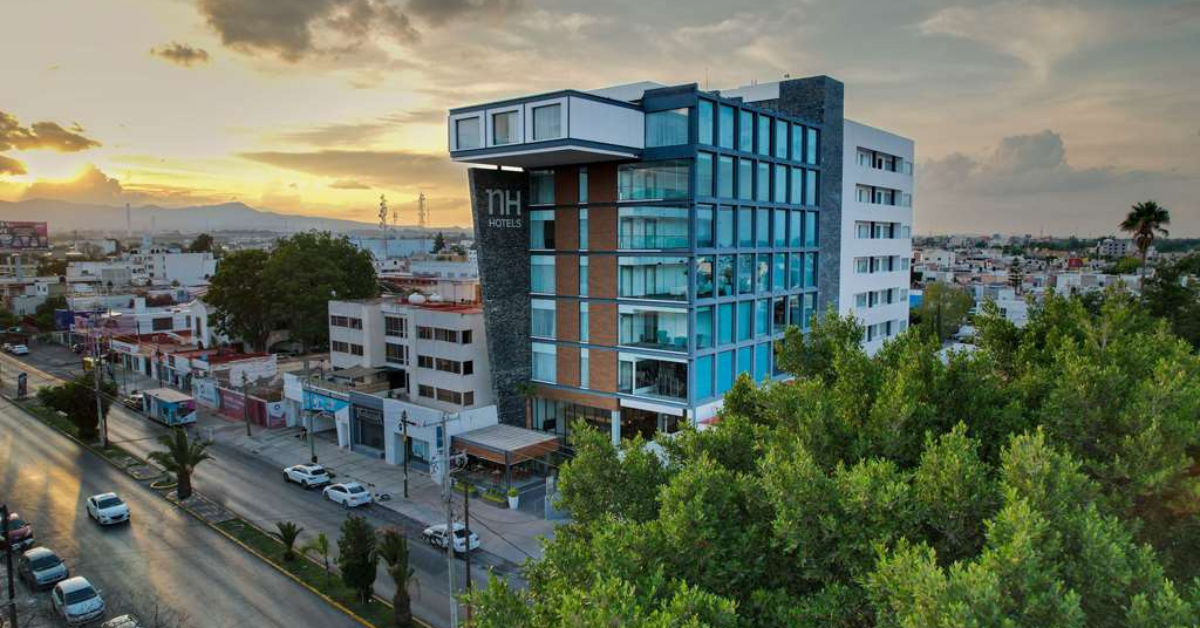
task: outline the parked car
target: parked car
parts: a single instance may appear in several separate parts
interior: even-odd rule
[[[25,344],[16,344],[11,346],[10,352],[14,355],[20,355],[18,356],[28,355],[30,352],[28,348]]]
[[[331,483],[331,478],[327,471],[319,465],[313,464],[301,464],[288,467],[283,470],[285,482],[294,482],[306,488],[310,488],[324,486]]]
[[[87,499],[87,511],[89,516],[102,525],[108,525],[126,522],[130,520],[130,512],[127,504],[114,493],[110,492],[92,496]]]
[[[108,620],[101,624],[98,628],[142,628],[142,625],[134,615],[126,614]]]
[[[9,513],[8,524],[8,540],[12,548],[19,551],[32,546],[34,539],[33,531],[31,525],[22,519],[18,513]]]
[[[0,345],[0,349],[7,353],[11,352],[12,347],[12,343],[3,343],[3,345]]]
[[[81,576],[76,576],[62,581],[55,585],[51,597],[52,602],[56,612],[70,625],[81,625],[95,620],[101,617],[105,611],[105,605],[99,591],[95,589],[87,579]]]
[[[454,552],[459,553],[476,550],[481,546],[477,533],[471,532],[468,544],[466,528],[463,524],[455,522],[453,529],[453,536]],[[447,545],[446,534],[446,524],[438,524],[426,528],[422,533],[423,538],[434,547],[445,549]]]
[[[32,589],[42,589],[53,585],[69,577],[69,569],[59,556],[53,551],[44,547],[37,547],[24,552],[21,556],[18,563],[18,573]]]
[[[367,489],[357,482],[337,483],[326,487],[323,491],[323,495],[329,500],[347,507],[353,507],[370,504],[372,500],[372,495]]]
[[[133,410],[142,411],[144,408],[144,394],[135,391],[125,396],[122,400],[123,405]]]

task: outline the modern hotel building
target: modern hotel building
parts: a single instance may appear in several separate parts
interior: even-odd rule
[[[585,92],[568,90],[454,109],[449,114],[449,149],[454,160],[491,167],[469,170],[493,385],[502,420],[564,435],[570,422],[580,419],[612,432],[613,439],[675,431],[684,422],[709,422],[739,373],[748,373],[757,381],[781,376],[773,356],[787,326],[807,328],[814,313],[839,306],[849,294],[875,286],[845,272],[845,248],[880,257],[893,251],[861,246],[846,234],[856,228],[844,215],[846,134],[859,128],[843,120],[843,85],[823,75],[725,91],[641,83]],[[862,146],[911,161],[912,151],[864,140]],[[868,213],[853,220],[911,222],[911,209],[876,218]],[[893,282],[908,258],[896,248],[898,260],[885,274]]]

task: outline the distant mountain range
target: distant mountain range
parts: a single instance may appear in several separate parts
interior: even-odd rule
[[[168,208],[152,205],[131,207],[129,211],[129,226],[135,235],[150,230],[157,232],[179,231],[184,233],[259,230],[285,233],[315,229],[337,232],[366,231],[378,229],[377,225],[355,221],[285,214],[256,209],[239,202],[221,204]],[[36,221],[47,222],[51,236],[62,235],[71,231],[107,231],[123,233],[127,227],[125,206],[81,204],[49,199],[30,199],[16,202],[0,201],[0,220],[13,221]]]

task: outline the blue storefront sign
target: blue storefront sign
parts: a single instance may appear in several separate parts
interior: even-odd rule
[[[349,400],[323,394],[318,391],[306,390],[302,393],[304,401],[303,406],[304,410],[311,411],[322,412],[333,414],[342,409],[346,408],[349,404]]]

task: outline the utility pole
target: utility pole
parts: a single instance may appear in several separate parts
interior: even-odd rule
[[[101,395],[100,378],[102,367],[100,354],[99,337],[96,331],[96,325],[100,314],[98,306],[94,313],[94,319],[91,326],[93,349],[93,379],[98,421],[98,428],[101,447],[105,450],[108,446],[108,441],[106,421],[103,409],[103,404]]]
[[[246,428],[246,432],[248,437],[252,436],[251,427],[248,409],[248,384],[246,375],[244,369],[241,373],[242,391],[242,401],[243,409],[242,413]]]
[[[9,508],[5,504],[0,506],[0,517],[2,521],[0,528],[1,535],[0,539],[5,553],[8,593],[8,609],[9,625],[13,628],[18,628],[15,595],[15,576],[13,568],[12,549],[9,540]]]
[[[473,603],[470,597],[472,592],[471,567],[471,552],[470,543],[471,535],[469,511],[469,487],[466,481],[463,485],[464,497],[464,509],[465,541],[466,552],[465,553],[465,586],[467,594],[467,603],[466,610],[468,627],[473,626]]]
[[[403,495],[405,499],[409,499],[409,447],[408,424],[407,411],[403,409],[401,417],[403,436],[403,452],[404,474]]]
[[[307,427],[306,434],[310,449],[310,459],[313,464],[318,463],[318,457],[316,452],[314,431],[315,423],[315,418],[310,407],[311,399],[311,383],[308,356],[306,352],[303,363],[304,365],[304,381],[302,387],[302,410],[307,420]]]
[[[446,505],[446,539],[449,594],[450,608],[450,628],[458,628],[457,614],[458,604],[455,598],[454,573],[454,539],[452,503],[453,497],[450,470],[450,439],[447,428],[448,422],[448,413],[443,411],[441,417],[441,425],[443,445],[442,457],[443,487],[443,493]],[[469,537],[466,545],[469,552]]]

